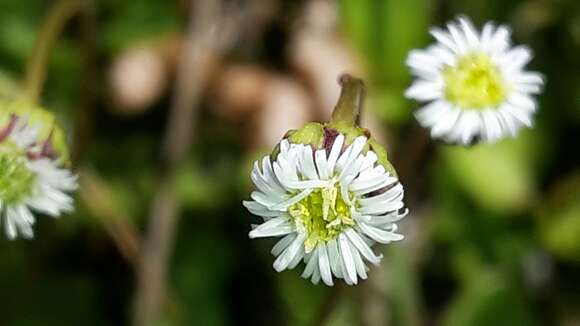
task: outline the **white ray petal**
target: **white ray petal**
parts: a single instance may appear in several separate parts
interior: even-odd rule
[[[455,23],[451,22],[447,24],[447,28],[456,46],[458,55],[459,54],[466,54],[469,49],[465,37]]]
[[[445,113],[433,127],[431,130],[432,137],[437,138],[443,136],[450,131],[453,127],[459,116],[462,111],[455,107]]]
[[[493,23],[486,23],[483,28],[481,33],[480,44],[482,51],[487,52],[489,52],[488,51],[490,47],[490,42],[492,37],[494,33],[495,27]]]
[[[293,205],[297,203],[308,196],[314,189],[304,189],[298,194],[287,200],[280,203],[276,204],[269,208],[272,210],[284,210]]]
[[[479,40],[478,33],[469,19],[465,17],[460,17],[459,20],[463,33],[467,42],[467,44],[468,48],[472,50],[475,49],[479,48]]]
[[[300,248],[303,244],[305,238],[303,235],[299,235],[275,260],[273,266],[276,271],[280,272],[286,269],[289,265],[295,258],[295,256],[299,254]]]
[[[440,43],[446,47],[453,52],[456,53],[458,52],[458,48],[456,44],[452,38],[447,32],[439,28],[433,28],[431,29],[430,30],[430,34]]]
[[[350,228],[345,231],[346,235],[351,242],[354,247],[370,262],[375,265],[379,264],[383,256],[378,256],[374,254],[372,250],[363,240],[357,232],[354,229]]]
[[[276,243],[271,250],[272,255],[277,257],[296,239],[297,235],[296,233],[292,233],[285,236]]]
[[[443,84],[440,82],[438,82],[420,80],[414,82],[405,92],[405,97],[422,101],[428,101],[438,99],[443,96]]]
[[[312,253],[307,259],[307,263],[305,268],[301,276],[301,277],[306,278],[310,278],[316,269],[317,271],[318,269],[318,251],[314,250]]]
[[[302,169],[302,173],[310,180],[318,180],[319,178],[315,164],[314,159],[314,154],[311,146],[305,146],[302,152],[300,164]]]
[[[315,156],[316,166],[317,166],[320,178],[324,180],[327,180],[330,176],[331,171],[329,169],[327,160],[326,155],[326,151],[323,149],[315,151]]]
[[[342,278],[342,270],[341,266],[342,262],[341,261],[342,259],[339,253],[337,241],[336,239],[331,239],[328,243],[327,245],[330,264],[332,272],[337,278]]]
[[[372,239],[380,243],[386,244],[395,241],[401,241],[405,236],[398,234],[388,231],[369,225],[365,223],[359,223],[358,225],[363,233]]]
[[[344,234],[340,234],[338,238],[338,242],[339,246],[340,254],[344,263],[345,272],[344,277],[349,279],[351,283],[356,284],[358,283],[356,269],[354,261],[348,240]]]
[[[294,227],[287,216],[280,216],[282,217],[273,218],[259,225],[248,233],[250,238],[268,237],[285,235],[294,232]]]
[[[357,274],[362,280],[367,279],[367,275],[366,270],[367,268],[362,259],[359,252],[358,251],[354,246],[350,246],[351,253],[353,258],[353,260]]]
[[[317,247],[319,261],[319,265],[321,277],[324,283],[329,286],[333,286],[333,283],[330,263],[327,250],[327,246],[324,244],[319,244]]]
[[[448,102],[440,100],[436,100],[428,104],[415,112],[415,116],[417,120],[422,126],[427,127],[431,127],[438,122],[441,118],[443,116],[451,110],[452,106]]]
[[[334,170],[340,154],[342,150],[344,142],[344,135],[340,134],[339,134],[336,138],[331,149],[328,159],[328,170],[329,170],[331,174]]]

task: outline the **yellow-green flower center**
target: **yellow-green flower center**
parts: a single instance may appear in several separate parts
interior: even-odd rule
[[[32,191],[35,179],[35,175],[26,165],[26,154],[18,150],[16,146],[7,141],[6,141],[0,145],[0,200],[4,206],[16,203],[19,203],[28,196],[29,196]]]
[[[352,218],[349,205],[345,202],[340,194],[340,187],[332,185],[326,188],[316,189],[308,196],[299,202],[289,208],[289,213],[293,219],[298,229],[306,232],[307,237],[305,241],[305,252],[311,252],[320,243],[324,243],[335,238],[345,229],[356,224]]]
[[[498,67],[490,60],[489,56],[482,54],[471,54],[458,59],[456,67],[447,66],[443,71],[445,83],[445,96],[448,101],[462,108],[469,109],[482,109],[490,107],[496,107],[505,99],[506,91],[506,87]]]

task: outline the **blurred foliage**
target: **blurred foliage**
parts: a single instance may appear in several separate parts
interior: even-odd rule
[[[411,80],[404,62],[409,49],[427,46],[430,41],[428,26],[439,25],[463,12],[479,25],[488,20],[511,24],[515,43],[526,43],[536,52],[530,68],[543,72],[548,82],[540,99],[535,128],[497,144],[458,148],[431,141],[418,166],[404,180],[411,215],[400,225],[407,241],[380,250],[386,255],[381,268],[372,267],[371,278],[359,287],[339,290],[335,309],[330,312],[328,325],[580,325],[580,167],[580,3],[575,0],[442,1],[406,0],[339,0],[337,6],[340,33],[356,53],[368,76],[368,108],[376,113],[396,151],[388,156],[398,163],[420,151],[407,139],[424,136],[411,115],[417,104],[405,100],[402,94]],[[95,35],[85,35],[82,16],[74,19],[63,33],[51,57],[42,105],[57,113],[59,122],[66,127],[78,161],[73,162],[79,172],[89,171],[107,192],[87,192],[77,197],[77,212],[58,221],[40,217],[34,241],[9,242],[0,236],[0,325],[123,325],[130,324],[135,283],[133,267],[120,253],[101,216],[118,212],[139,233],[145,230],[149,207],[161,169],[158,165],[161,141],[172,96],[170,92],[136,115],[115,114],[107,83],[110,68],[122,50],[145,44],[159,46],[168,38],[180,38],[186,29],[189,1],[142,0],[138,1],[95,0]],[[194,141],[185,163],[179,166],[174,186],[183,210],[171,266],[170,296],[166,317],[166,325],[309,325],[317,318],[328,297],[337,293],[299,278],[300,270],[275,274],[269,250],[274,241],[246,239],[250,224],[256,221],[239,205],[250,189],[249,170],[261,144],[251,136],[260,123],[255,114],[240,114],[245,120],[234,122],[217,113],[209,96],[201,104]],[[54,2],[38,0],[0,0],[0,97],[16,97],[41,21]],[[312,1],[277,0],[262,31],[235,43],[231,56],[288,75],[300,75],[289,67],[283,50],[290,42],[302,10]],[[253,1],[227,1],[236,11],[251,6]],[[87,94],[95,95],[89,104]]]
[[[401,123],[410,119],[411,109],[401,96],[410,81],[410,77],[404,64],[408,51],[421,45],[427,38],[427,16],[429,4],[425,1],[419,0],[400,1],[394,0],[379,1],[367,0],[341,0],[341,11],[345,33],[351,38],[353,43],[368,60],[368,69],[373,80],[369,83],[372,87],[370,100],[373,108],[380,116],[387,120]]]

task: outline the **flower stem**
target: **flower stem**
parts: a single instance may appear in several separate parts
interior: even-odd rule
[[[177,177],[177,169],[186,157],[192,141],[199,111],[198,107],[202,92],[206,85],[210,71],[207,64],[209,58],[221,57],[222,53],[228,46],[227,42],[218,42],[226,31],[220,28],[211,33],[214,26],[223,26],[229,17],[223,16],[225,1],[205,0],[192,2],[189,27],[185,37],[177,69],[176,84],[162,147],[163,153],[157,190],[151,204],[147,229],[143,242],[137,279],[133,325],[138,326],[159,325],[166,316],[166,306],[169,283],[169,270],[182,204],[177,196],[174,183]]]
[[[50,11],[41,24],[40,31],[30,57],[27,63],[26,69],[25,86],[25,93],[30,101],[38,104],[46,74],[48,60],[57,39],[65,25],[77,11],[83,1],[75,0],[59,0]]]
[[[348,74],[342,74],[339,79],[339,83],[342,88],[339,100],[332,114],[331,123],[335,123],[346,124],[350,126],[358,126],[360,121],[360,116],[364,100],[365,91],[363,81]]]

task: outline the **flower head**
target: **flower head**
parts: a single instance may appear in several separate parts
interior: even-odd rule
[[[70,171],[62,166],[66,160],[56,148],[56,135],[60,132],[54,124],[47,134],[43,136],[43,128],[35,113],[32,119],[25,115],[17,115],[13,110],[0,112],[0,169],[0,223],[4,225],[5,233],[12,240],[20,235],[26,238],[33,238],[33,232],[32,227],[35,221],[34,211],[58,218],[61,213],[73,211],[72,198],[67,194],[77,188],[76,177]],[[36,125],[31,125],[29,121],[36,121]]]
[[[311,123],[282,140],[274,153],[255,163],[251,177],[257,189],[251,195],[252,200],[243,202],[244,206],[252,213],[261,217],[265,222],[255,226],[249,234],[250,238],[267,237],[282,237],[270,252],[276,257],[273,268],[278,271],[295,268],[302,260],[307,264],[302,276],[317,284],[321,279],[326,285],[333,285],[333,277],[342,278],[349,285],[357,284],[359,278],[367,279],[367,267],[365,261],[377,265],[383,256],[375,254],[371,248],[376,242],[385,243],[402,240],[403,236],[397,233],[396,223],[407,214],[403,201],[404,191],[386,157],[384,150],[368,135],[368,131],[354,126],[348,127],[344,124],[332,122],[326,125]]]
[[[532,95],[540,92],[543,84],[543,79],[540,74],[523,70],[532,57],[531,50],[523,46],[510,47],[510,30],[504,26],[495,27],[493,23],[486,23],[481,33],[475,29],[469,19],[462,17],[455,22],[448,23],[447,31],[437,28],[432,28],[431,33],[438,42],[424,50],[412,50],[406,62],[417,79],[406,92],[406,97],[429,103],[417,111],[415,116],[421,125],[431,129],[431,136],[453,143],[469,144],[476,140],[494,142],[506,136],[515,136],[522,126],[531,127],[533,123],[532,117],[537,107]]]

